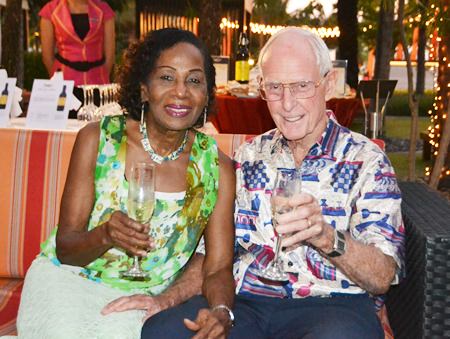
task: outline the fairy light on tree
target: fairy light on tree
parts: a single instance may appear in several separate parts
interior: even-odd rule
[[[438,75],[435,84],[436,94],[434,100],[433,107],[429,112],[431,124],[428,129],[429,141],[431,145],[434,162],[433,168],[427,167],[425,173],[429,180],[431,186],[436,188],[440,184],[446,186],[450,186],[450,152],[448,152],[450,135],[449,104],[450,74],[450,15],[449,10],[450,4],[450,0],[434,0],[429,7],[427,22],[433,27],[438,45],[438,51],[432,51],[438,55],[434,55],[438,60]]]

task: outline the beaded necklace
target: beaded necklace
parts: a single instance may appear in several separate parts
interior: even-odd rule
[[[152,160],[160,165],[163,161],[176,160],[183,151],[187,143],[189,130],[186,131],[185,135],[181,144],[178,149],[169,154],[165,156],[162,156],[156,153],[151,146],[148,136],[147,130],[145,121],[139,125],[140,132],[142,137],[141,142],[145,151],[149,154]]]

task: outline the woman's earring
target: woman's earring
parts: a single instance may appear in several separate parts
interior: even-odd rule
[[[207,112],[208,110],[206,106],[205,105],[203,112],[203,128],[206,124],[207,120]]]
[[[145,107],[145,103],[142,103],[141,108],[141,112],[140,121],[141,127],[144,123]]]

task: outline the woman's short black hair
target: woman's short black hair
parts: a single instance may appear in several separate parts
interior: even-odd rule
[[[208,111],[211,111],[215,100],[215,70],[212,59],[204,43],[195,36],[192,32],[174,28],[166,28],[150,32],[143,40],[131,44],[125,52],[123,64],[118,75],[118,80],[120,87],[118,97],[119,104],[124,108],[126,114],[136,121],[140,119],[142,103],[141,98],[141,85],[146,83],[150,74],[153,70],[156,62],[162,52],[181,42],[189,43],[198,48],[203,57],[207,86],[208,103],[207,105]],[[203,117],[201,116],[195,125],[198,126]]]

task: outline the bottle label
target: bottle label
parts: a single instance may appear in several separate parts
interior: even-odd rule
[[[236,61],[235,66],[235,80],[237,81],[244,82],[242,81],[248,82],[249,80],[249,65],[248,60],[239,60],[241,61]]]
[[[1,93],[0,100],[0,109],[4,109],[6,107],[8,96],[8,82],[7,84],[6,82],[5,87]]]
[[[58,100],[57,107],[57,111],[63,111],[64,109],[65,103],[66,101],[66,97],[59,97]]]
[[[0,109],[4,109],[6,106],[8,96],[6,95],[1,95],[0,98]]]

